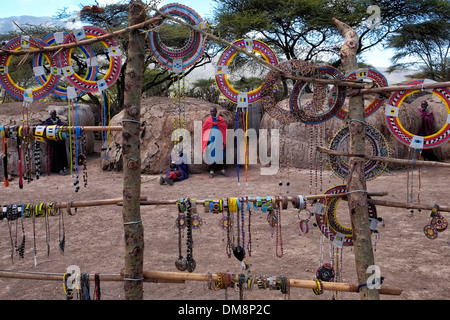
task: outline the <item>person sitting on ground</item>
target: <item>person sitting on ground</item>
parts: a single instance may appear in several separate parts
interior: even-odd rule
[[[165,177],[161,176],[160,177],[160,185],[162,185],[166,183],[171,186],[172,186],[174,182],[178,181],[182,181],[188,179],[189,177],[189,166],[183,162],[177,165],[172,159],[170,165],[170,169],[167,173]]]

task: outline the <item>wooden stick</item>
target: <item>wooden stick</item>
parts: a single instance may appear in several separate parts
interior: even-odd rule
[[[366,180],[364,173],[364,164],[359,157],[353,156],[348,160],[351,168],[346,181],[348,193],[347,201],[350,215],[354,242],[352,247],[354,252],[357,279],[358,283],[366,283],[369,277],[367,273],[367,266],[374,265],[375,262],[371,237],[371,231],[369,228],[367,194],[360,192],[353,192],[359,190],[367,190]],[[349,149],[351,154],[363,154],[366,146],[365,142],[364,123],[365,119],[364,104],[364,100],[362,95],[358,95],[349,97],[348,118],[357,121],[352,121],[349,125]],[[333,17],[333,21],[338,31],[344,39],[340,52],[341,61],[345,71],[348,74],[359,68],[356,54],[358,49],[359,37],[357,32],[349,25]],[[362,300],[379,300],[379,292],[376,290],[370,290],[366,287],[361,289],[360,296]]]
[[[68,208],[66,207],[75,208],[91,207],[98,206],[117,205],[117,203],[122,202],[124,198],[119,198],[115,199],[96,200],[88,201],[81,201],[65,202],[55,203],[55,207],[58,209],[59,208]],[[141,197],[142,201],[146,201],[147,197]],[[49,204],[44,204],[45,208],[47,208]]]
[[[212,274],[211,277],[207,274],[193,273],[169,272],[150,271],[144,271],[144,278],[148,277],[161,279],[172,280],[199,281],[215,281],[219,278],[217,274]],[[336,291],[351,292],[357,292],[359,286],[355,284],[342,283],[330,282],[323,282],[323,286],[324,290]],[[310,289],[316,289],[317,285],[315,281],[307,280],[292,279],[288,279],[291,287]],[[400,295],[404,291],[400,289],[386,288],[381,288],[379,291],[380,294],[395,295]],[[238,282],[240,277],[236,274],[234,280]]]
[[[88,201],[84,201],[62,202],[54,202],[53,201],[55,210],[56,209],[73,208],[79,208],[90,207],[101,206],[116,205],[124,200],[122,199],[124,198],[119,198],[115,199],[93,200]],[[46,202],[48,203],[43,203],[43,210],[49,209],[49,206],[51,202]],[[143,196],[140,197],[141,201],[147,201],[147,197]]]
[[[124,130],[122,126],[62,126],[61,128],[63,132],[71,131],[77,128],[81,128],[86,132],[108,131],[120,131]],[[20,126],[15,126],[5,125],[4,127],[5,131],[9,131],[11,127],[13,131],[18,131]],[[38,126],[33,126],[30,128],[34,130]],[[29,131],[32,132],[32,130]]]
[[[345,198],[348,194],[331,194],[327,195],[322,194],[322,195],[304,195],[305,200],[317,200],[321,199],[340,198]],[[141,201],[141,205],[176,205],[178,200],[160,200],[152,199],[150,200]],[[369,192],[367,196],[380,196],[380,197],[388,195],[388,192]],[[276,196],[272,198],[277,202],[281,202],[282,198],[281,196]],[[205,200],[196,200],[196,203],[202,205],[207,201],[210,201],[207,199]],[[250,202],[256,202],[256,199],[254,197],[247,200]],[[293,197],[287,196],[288,201],[293,201]],[[120,201],[117,205],[123,205]],[[243,197],[246,199],[249,197]]]
[[[450,163],[438,162],[432,161],[414,160],[402,159],[387,157],[376,156],[362,155],[356,155],[341,151],[331,150],[320,146],[316,148],[319,152],[337,156],[342,156],[351,157],[349,156],[363,157],[369,160],[401,164],[410,165],[425,166],[442,167],[446,167],[450,168]]]
[[[207,274],[174,272],[152,271],[143,271],[144,282],[173,283],[183,283],[186,281],[218,281],[218,274],[211,274],[211,277]],[[5,278],[31,280],[62,281],[64,274],[60,273],[26,272],[21,272],[5,270],[0,270],[0,278]],[[359,286],[355,284],[330,282],[323,282],[323,290],[349,292],[357,292]],[[317,289],[316,281],[294,279],[288,279],[290,287],[310,289]],[[119,274],[99,274],[100,281],[111,282],[116,282],[123,281],[123,271]],[[382,294],[391,295],[400,295],[404,290],[391,288],[382,288],[378,291]],[[94,281],[95,274],[90,273],[88,276],[90,281]],[[239,281],[239,276],[236,274],[233,280],[237,282]]]
[[[400,202],[390,201],[372,199],[368,199],[368,203],[378,206],[383,206],[401,208],[411,209],[432,210],[434,206],[430,205],[414,204]],[[450,212],[450,207],[448,206],[443,206],[439,205],[439,211],[446,212]]]
[[[361,94],[387,93],[397,91],[409,91],[413,90],[432,89],[448,87],[450,87],[450,81],[446,82],[441,82],[431,83],[420,85],[413,85],[409,86],[403,85],[399,86],[379,87],[376,88],[362,89],[360,93]]]
[[[0,270],[0,278],[20,279],[25,280],[34,280],[57,281],[62,281],[65,274],[59,273],[54,273],[32,272],[19,272],[4,270]],[[122,274],[99,274],[100,281],[109,282],[121,282],[124,278]],[[183,280],[175,280],[161,279],[151,278],[147,277],[149,278],[144,278],[144,282],[165,283],[184,283]],[[95,274],[88,274],[89,281],[95,281]]]
[[[0,56],[5,55],[13,55],[17,56],[27,54],[47,53],[54,52],[63,49],[69,49],[74,48],[78,46],[84,45],[88,45],[121,35],[125,33],[133,31],[144,27],[150,24],[156,23],[160,21],[162,17],[156,17],[137,24],[133,25],[123,29],[110,33],[96,37],[80,41],[67,44],[56,45],[52,46],[44,47],[40,49],[12,50],[0,50]]]
[[[121,126],[109,126],[111,127],[105,126],[78,126],[81,127],[83,131],[88,132],[107,131],[123,131],[123,127]],[[64,131],[68,131],[72,130],[77,127],[68,126],[66,126],[61,129]]]

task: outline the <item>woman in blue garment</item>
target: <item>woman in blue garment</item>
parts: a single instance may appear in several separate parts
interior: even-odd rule
[[[217,114],[217,107],[212,106],[210,110],[211,116],[207,118],[202,128],[202,151],[205,156],[205,151],[207,152],[205,161],[209,164],[209,169],[210,177],[213,178],[215,173],[220,171],[221,175],[225,174],[225,169],[224,165],[226,141],[226,135],[227,125],[223,118]]]

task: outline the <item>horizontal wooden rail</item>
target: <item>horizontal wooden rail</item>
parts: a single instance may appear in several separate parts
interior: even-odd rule
[[[372,199],[368,199],[368,203],[371,204],[378,206],[394,207],[398,208],[413,209],[427,210],[431,211],[433,209],[434,205],[413,203],[408,203],[400,202],[385,200]],[[449,206],[445,206],[439,205],[439,211],[446,212],[450,212],[450,208]]]
[[[343,156],[347,157],[354,156],[364,158],[368,160],[378,161],[392,163],[402,164],[409,165],[426,166],[441,167],[445,167],[450,168],[450,163],[432,161],[414,160],[402,159],[387,157],[376,156],[362,155],[356,155],[345,152],[332,150],[320,146],[316,148],[319,152],[337,156]]]
[[[84,45],[89,45],[98,42],[103,41],[107,39],[145,27],[145,26],[159,22],[161,19],[160,17],[156,17],[138,24],[110,33],[96,37],[80,41],[76,41],[68,44],[64,44],[44,47],[37,49],[8,50],[0,49],[0,56],[7,55],[12,55],[16,56],[23,55],[29,55],[33,54],[44,53],[57,52],[64,49],[69,49]]]
[[[449,81],[447,82],[443,82],[429,83],[421,85],[413,85],[409,86],[403,85],[398,86],[380,87],[375,88],[361,89],[360,95],[361,94],[373,94],[388,93],[398,91],[406,91],[428,89],[434,89],[439,88],[450,87],[450,83]]]
[[[307,195],[303,196],[305,201],[325,199],[336,198],[344,198],[348,195],[344,193],[342,194],[334,194],[324,195],[326,194],[318,195]],[[141,201],[141,206],[150,205],[175,205],[180,200],[169,200],[151,199],[149,200]],[[378,196],[380,197],[388,195],[388,192],[369,192],[367,196]],[[217,198],[213,198],[201,200],[192,199],[190,200],[195,200],[196,203],[202,205],[206,202],[212,199],[219,199],[219,197],[215,197]],[[256,202],[255,197],[234,197],[237,198],[243,198],[247,201],[252,202]],[[274,196],[270,198],[274,201],[281,202],[282,198],[281,196]],[[293,202],[293,197],[288,195],[287,199],[289,202]],[[117,205],[124,205],[120,201]]]
[[[186,281],[218,281],[218,274],[210,274],[173,272],[153,271],[144,271],[143,274],[144,282],[173,283],[183,283]],[[65,274],[61,273],[27,272],[21,272],[4,270],[0,270],[0,278],[5,278],[31,280],[62,281]],[[358,292],[359,285],[355,284],[332,282],[322,282],[324,291]],[[316,289],[317,285],[315,281],[310,280],[288,279],[290,288]],[[98,274],[100,281],[113,282],[124,281],[123,272],[119,274]],[[378,290],[380,294],[391,295],[401,295],[403,290],[394,288],[382,287]],[[88,276],[90,281],[94,280],[95,274],[89,273]],[[239,282],[239,275],[234,275],[234,281]],[[255,291],[259,289],[254,289]]]

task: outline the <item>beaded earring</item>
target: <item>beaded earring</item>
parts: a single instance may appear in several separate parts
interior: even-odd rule
[[[59,245],[60,253],[63,254],[64,254],[66,238],[65,237],[65,227],[63,213],[63,211],[60,206],[58,209],[59,223]]]
[[[426,237],[433,240],[437,238],[439,233],[444,231],[448,228],[448,223],[447,219],[443,216],[441,214],[439,211],[439,205],[435,204],[430,215],[431,219],[430,223],[425,226],[423,230]]]

